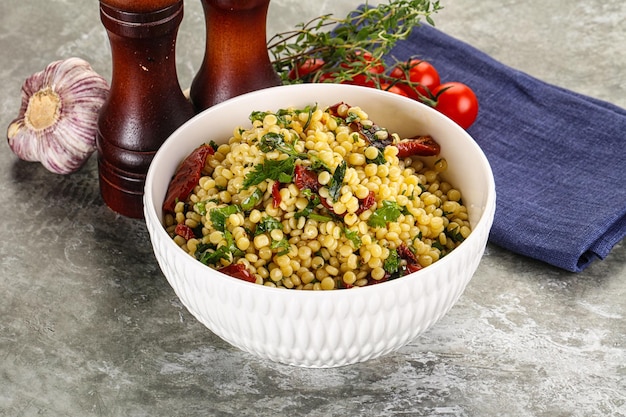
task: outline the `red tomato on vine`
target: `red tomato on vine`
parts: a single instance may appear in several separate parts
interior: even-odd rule
[[[288,76],[290,80],[303,79],[319,70],[325,63],[323,59],[317,58],[309,58],[300,64],[296,66],[289,71]]]
[[[432,92],[436,100],[434,108],[454,121],[462,127],[466,129],[472,125],[477,117],[479,107],[477,97],[471,88],[464,84],[459,82],[447,82],[436,87]]]
[[[369,74],[356,74],[350,79],[342,82],[344,83],[363,86],[374,87],[377,85],[375,80],[377,76],[385,72],[385,68],[384,64],[374,58],[370,53],[366,52],[361,54],[358,50],[355,57],[347,63],[341,64],[341,68],[349,69],[358,62],[360,62],[368,66],[367,73]]]
[[[428,97],[430,92],[440,84],[440,77],[436,69],[427,61],[417,59],[413,59],[406,62],[400,63],[393,68],[389,75],[390,77],[412,82],[413,86],[403,83],[397,84],[406,91],[410,98],[418,99],[420,95]]]
[[[380,83],[380,89],[383,90],[387,91],[406,97],[410,97],[406,90],[397,84]]]

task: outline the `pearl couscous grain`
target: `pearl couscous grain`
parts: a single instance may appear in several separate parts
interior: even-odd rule
[[[207,158],[202,176],[187,200],[176,204],[174,213],[165,214],[165,228],[181,248],[207,265],[217,269],[240,263],[258,284],[291,289],[316,289],[327,290],[362,286],[397,278],[436,262],[459,245],[471,232],[466,209],[462,202],[461,192],[440,177],[448,169],[445,159],[439,158],[429,165],[419,157],[398,158],[398,136],[376,126],[363,109],[341,103],[331,108],[309,107],[302,109],[285,109],[275,112],[255,112],[251,114],[252,127],[237,127],[227,144],[214,145],[215,153]],[[181,223],[192,230],[183,236],[175,231]]]

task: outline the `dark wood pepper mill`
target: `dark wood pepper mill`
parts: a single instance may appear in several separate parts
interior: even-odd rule
[[[115,211],[125,216],[136,218],[143,218],[143,197],[146,174],[154,155],[167,137],[182,124],[194,115],[194,108],[182,92],[177,76],[175,61],[175,48],[177,32],[183,16],[183,0],[100,0],[100,16],[109,38],[112,54],[112,77],[109,96],[99,115],[97,142],[99,175],[101,194],[106,204]]]
[[[271,64],[267,50],[266,27],[267,11],[271,0],[201,0],[205,16],[206,26],[206,48],[203,62],[191,85],[190,98],[198,112],[234,96],[264,88],[278,85],[282,82]]]

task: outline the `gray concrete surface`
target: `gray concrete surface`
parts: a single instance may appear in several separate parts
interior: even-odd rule
[[[19,162],[5,144],[0,150],[0,416],[456,416],[626,416],[626,247],[622,241],[607,258],[580,274],[567,273],[490,245],[478,271],[457,305],[434,328],[398,352],[363,364],[328,370],[307,370],[261,361],[229,346],[199,324],[182,306],[156,266],[143,222],[119,217],[104,206],[99,195],[95,157],[79,172],[70,176],[53,176],[37,164]],[[437,26],[508,64],[546,81],[626,107],[626,3],[622,0],[479,0],[443,1],[445,8],[436,18]],[[110,53],[105,33],[99,21],[97,1],[76,0],[3,0],[0,4],[0,125],[5,126],[18,114],[21,81],[53,60],[76,55],[86,58],[104,77],[110,77]],[[188,0],[177,51],[181,85],[188,86],[201,60],[204,40],[203,17],[199,1]],[[272,0],[269,32],[279,31],[325,11],[342,15],[357,5],[357,1],[314,1]]]

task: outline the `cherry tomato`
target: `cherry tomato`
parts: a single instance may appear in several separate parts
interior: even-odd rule
[[[466,129],[472,125],[476,119],[479,107],[477,98],[474,92],[465,84],[458,82],[447,82],[436,87],[432,92],[436,99],[435,109],[439,111],[454,121],[462,127]]]
[[[390,73],[390,77],[396,78],[402,80],[407,80],[415,84],[412,89],[407,83],[399,84],[407,93],[409,97],[416,99],[421,95],[428,97],[430,92],[440,84],[440,77],[436,69],[427,61],[417,59],[413,59],[396,66]]]
[[[349,68],[351,63],[357,62],[361,61],[370,66],[370,72],[375,73],[382,74],[385,70],[384,64],[380,61],[374,58],[373,55],[368,52],[363,53],[360,51],[356,51],[353,58],[347,63],[340,65],[345,68]]]
[[[317,79],[318,84],[319,83],[331,83],[335,82],[335,78],[336,78],[334,74],[330,72],[326,73],[321,73]]]
[[[397,84],[381,83],[380,85],[380,89],[383,90],[391,92],[405,97],[409,97],[409,95],[407,91],[403,88]]]
[[[346,84],[353,85],[369,87],[373,88],[376,87],[376,81],[372,77],[365,74],[357,74],[350,79],[341,82],[342,84]],[[372,76],[375,77],[375,75]]]
[[[370,74],[358,74],[354,76],[349,80],[344,81],[341,83],[371,87],[375,87],[376,83],[375,79],[377,75],[385,73],[385,67],[383,63],[375,59],[370,53],[357,51],[354,58],[348,62],[340,65],[342,67],[348,69],[356,62],[362,62],[368,66],[367,71]]]
[[[311,74],[319,70],[325,63],[324,59],[318,58],[308,58],[302,63],[291,69],[288,74],[289,79],[293,80],[300,79],[304,79]]]

